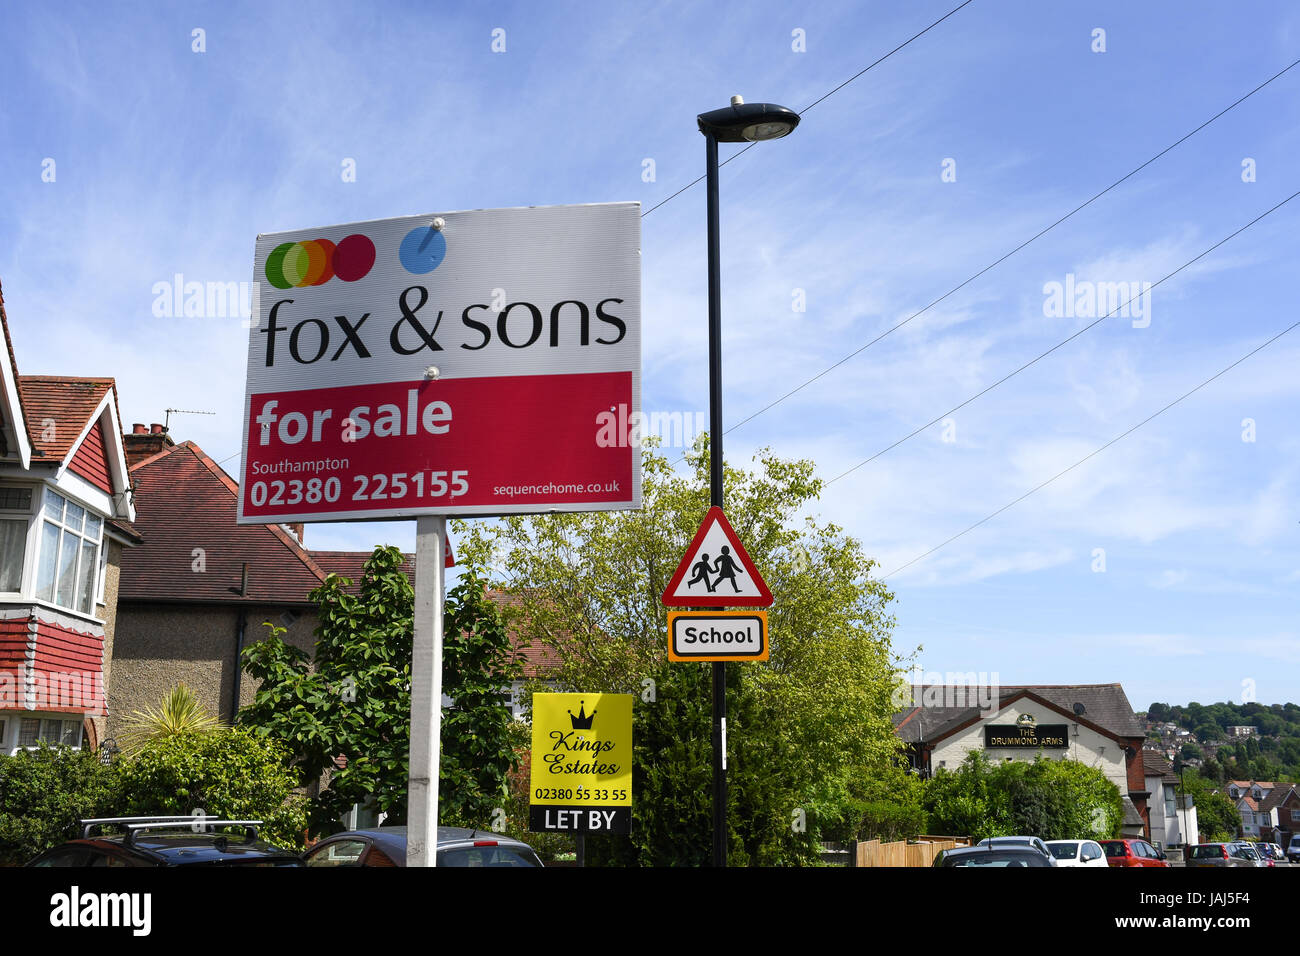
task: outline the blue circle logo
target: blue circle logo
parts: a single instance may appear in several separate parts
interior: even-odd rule
[[[399,247],[399,259],[404,268],[412,274],[421,275],[431,272],[438,267],[445,257],[446,251],[446,241],[442,232],[430,226],[418,226],[410,231],[402,240]]]

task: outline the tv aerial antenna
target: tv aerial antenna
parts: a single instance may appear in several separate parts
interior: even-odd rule
[[[170,415],[174,413],[185,414],[189,414],[210,415],[215,416],[217,412],[198,410],[188,410],[173,408],[167,408],[165,411],[164,431],[169,433]]]

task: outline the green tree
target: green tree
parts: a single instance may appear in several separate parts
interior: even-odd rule
[[[104,765],[95,751],[53,746],[41,742],[35,750],[20,749],[11,756],[0,755],[0,864],[21,865],[40,853],[66,840],[80,838],[80,819],[116,815],[120,812],[121,786],[116,765]]]
[[[900,746],[891,724],[894,660],[890,646],[889,591],[870,574],[874,564],[839,527],[796,517],[814,502],[822,487],[810,461],[789,462],[763,452],[754,471],[726,469],[727,516],[776,597],[769,616],[771,660],[728,667],[729,862],[758,864],[814,861],[819,833],[843,817],[822,802],[851,771],[870,773],[892,765]],[[666,617],[659,598],[709,505],[707,446],[687,455],[690,471],[678,475],[663,455],[643,449],[643,508],[634,512],[598,512],[505,518],[493,526],[458,524],[462,555],[485,562],[492,556],[516,605],[517,626],[528,638],[553,647],[559,665],[554,676],[564,690],[635,693],[632,837],[588,841],[593,859],[642,864],[700,864],[708,861],[711,842],[710,668],[666,661]]]
[[[286,743],[305,786],[329,772],[329,783],[312,802],[310,820],[312,832],[337,830],[339,818],[355,804],[370,805],[396,824],[405,821],[409,763],[410,681],[413,626],[413,588],[403,568],[404,556],[394,547],[379,547],[367,561],[355,595],[352,581],[332,574],[309,597],[320,608],[313,658],[282,640],[283,628],[272,628],[270,637],[245,649],[242,666],[261,682],[253,701],[239,712],[239,725]],[[511,658],[509,636],[477,570],[468,566],[449,595],[445,611],[443,690],[456,704],[444,713],[440,767],[440,823],[487,824],[492,809],[504,802],[506,775],[517,763],[507,691],[518,670]]]
[[[942,769],[925,785],[924,803],[931,831],[954,835],[969,835],[978,839],[1002,835],[1035,835],[1045,839],[1104,839],[1118,835],[1123,819],[1123,803],[1118,787],[1099,770],[1076,761],[1048,759],[1041,755],[1033,761],[1012,761],[993,765],[981,751],[971,750],[957,771]]]

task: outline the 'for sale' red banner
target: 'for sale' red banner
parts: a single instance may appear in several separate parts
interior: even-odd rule
[[[398,382],[251,395],[246,479],[242,487],[243,514],[249,518],[291,521],[307,516],[344,519],[405,516],[415,513],[499,513],[547,511],[549,504],[565,503],[565,510],[630,501],[633,478],[629,441],[636,441],[627,420],[632,400],[632,373],[603,373]],[[548,474],[538,473],[538,462],[551,463]]]

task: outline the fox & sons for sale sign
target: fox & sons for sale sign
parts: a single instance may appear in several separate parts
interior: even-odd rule
[[[640,210],[638,202],[449,212],[259,236],[255,255],[256,305],[249,336],[240,523],[368,519],[435,514],[481,515],[637,508],[640,504],[639,451],[633,424],[640,419]]]

